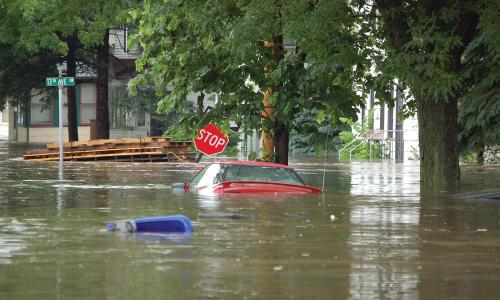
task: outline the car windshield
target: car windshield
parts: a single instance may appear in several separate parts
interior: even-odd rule
[[[223,181],[249,181],[272,182],[286,183],[290,184],[305,185],[304,181],[299,176],[292,168],[286,168],[270,166],[259,166],[235,164],[225,164],[221,170],[221,177]]]
[[[199,188],[219,183],[225,181],[244,181],[267,182],[275,182],[300,185],[307,185],[293,169],[279,167],[269,166],[233,164],[211,164],[200,171],[190,182],[190,188]]]

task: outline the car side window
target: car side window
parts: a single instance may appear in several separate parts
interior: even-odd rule
[[[190,184],[190,188],[196,188],[201,179],[204,175],[208,169],[208,167],[205,167],[196,174],[194,178],[190,181],[189,186]]]
[[[261,166],[233,165],[224,165],[223,179],[226,181],[236,181],[243,180],[250,181],[273,182],[278,182],[294,184],[304,185],[304,183],[296,173],[292,169],[275,167]]]
[[[222,170],[222,178],[220,178],[224,181],[231,181],[240,180],[240,178],[238,176],[239,169],[242,168],[238,165],[225,164]]]
[[[204,169],[197,175],[193,179],[190,184],[191,189],[192,188],[197,188],[209,185],[215,184],[219,182],[220,182],[220,165],[218,164],[213,164],[209,166],[208,166]]]

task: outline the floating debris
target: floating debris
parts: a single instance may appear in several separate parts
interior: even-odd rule
[[[500,190],[496,189],[491,190],[477,191],[460,194],[452,195],[451,197],[455,199],[462,200],[475,200],[473,201],[482,200],[500,200]]]
[[[203,219],[222,219],[241,220],[253,220],[255,219],[253,215],[247,215],[236,213],[216,212],[209,212],[207,213],[200,213],[198,214],[198,218]]]
[[[107,225],[107,230],[111,231],[131,233],[138,232],[167,233],[192,233],[193,231],[191,222],[188,217],[181,215],[174,215],[170,216],[160,216],[129,220],[123,220],[114,222]]]

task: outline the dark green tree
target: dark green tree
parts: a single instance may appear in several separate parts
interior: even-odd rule
[[[374,58],[375,64],[383,74],[379,79],[398,78],[402,88],[408,88],[413,98],[410,103],[416,108],[419,122],[419,135],[421,168],[421,182],[424,189],[454,188],[458,183],[460,178],[457,122],[460,102],[463,107],[464,124],[472,123],[485,125],[495,119],[498,114],[494,110],[481,117],[470,113],[482,105],[478,96],[482,95],[490,100],[492,95],[486,95],[494,91],[500,77],[498,73],[498,63],[483,60],[494,58],[498,61],[498,20],[491,18],[491,13],[498,5],[498,1],[405,1],[377,0],[373,2],[378,13],[371,20],[381,20],[373,32],[378,39],[374,42],[381,51]]]
[[[397,82],[399,91],[406,95],[406,112],[418,114],[421,164],[421,181],[423,189],[455,188],[461,176],[458,161],[458,126],[459,102],[462,109],[461,127],[469,145],[497,141],[498,131],[498,75],[498,19],[495,15],[499,5],[496,0],[466,1],[398,1],[390,0],[360,1],[272,0],[252,1],[227,1],[212,3],[201,1],[144,1],[144,9],[131,11],[132,19],[140,24],[136,40],[145,50],[136,67],[142,72],[136,79],[132,87],[153,83],[161,99],[159,109],[168,112],[180,110],[188,92],[200,92],[199,104],[203,103],[203,94],[218,93],[220,100],[206,120],[219,121],[226,126],[231,119],[248,129],[271,130],[284,133],[284,142],[298,113],[312,109],[318,109],[317,121],[330,120],[334,123],[341,116],[352,116],[360,102],[357,92],[370,88],[375,89],[380,100],[390,102],[390,87]],[[198,105],[198,111],[182,118],[194,127],[203,116],[202,105]],[[271,90],[267,105],[274,109],[272,118],[261,117],[265,107],[261,96]],[[487,108],[489,112],[477,115],[481,108]],[[167,94],[168,87],[174,87],[171,94]],[[494,132],[487,132],[491,125]],[[282,152],[278,151],[278,162]]]
[[[500,141],[500,65],[498,61],[500,57],[500,20],[497,13],[500,9],[500,1],[491,1],[483,3],[478,26],[478,34],[469,46],[464,54],[464,62],[468,67],[471,76],[467,83],[471,86],[465,95],[460,99],[458,119],[459,129],[459,142],[460,150],[464,153],[475,152],[479,161],[482,162],[484,148],[488,145],[498,145]]]
[[[0,17],[2,21],[0,24],[0,107],[4,108],[7,101],[11,101],[15,105],[25,103],[30,96],[33,89],[41,90],[45,89],[45,77],[49,74],[54,74],[55,70],[55,66],[61,59],[61,55],[55,52],[48,50],[34,51],[28,48],[25,42],[21,42],[24,23],[21,19],[21,8],[18,2],[14,1],[2,1],[0,4]]]
[[[97,114],[98,136],[103,137],[109,137],[109,118],[107,110],[107,90],[109,59],[108,29],[119,22],[117,18],[127,8],[137,1],[114,0],[110,1],[86,1],[70,0],[62,2],[55,0],[34,0],[30,1],[16,0],[2,1],[0,15],[3,21],[0,25],[0,46],[2,50],[2,61],[6,64],[1,67],[1,75],[9,76],[7,72],[12,66],[9,61],[18,63],[17,69],[24,70],[34,67],[34,70],[40,69],[44,74],[33,73],[32,80],[21,82],[22,77],[13,78],[13,87],[23,85],[25,90],[43,89],[44,77],[57,75],[56,64],[66,63],[67,69],[67,76],[76,76],[77,62],[86,62],[89,67],[97,66],[98,79]],[[68,122],[69,140],[78,140],[75,87],[68,87]],[[12,94],[12,88],[1,91],[4,95],[0,101],[5,101],[6,97],[16,98],[16,92]],[[9,82],[6,77],[1,82]],[[90,63],[89,59],[98,60]]]
[[[330,15],[338,16],[350,9],[345,5],[327,5],[318,13],[314,13],[314,7],[307,1],[228,1],[208,3],[204,1],[144,1],[144,8],[131,11],[132,20],[140,24],[135,40],[145,50],[137,63],[138,74],[132,85],[132,90],[141,85],[153,84],[160,98],[159,109],[166,113],[174,111],[182,112],[187,95],[191,92],[201,93],[196,111],[185,114],[181,119],[189,124],[194,132],[200,120],[216,122],[228,128],[230,121],[234,121],[248,131],[256,129],[274,133],[276,162],[288,163],[288,136],[294,125],[292,121],[303,110],[318,107],[323,111],[317,116],[322,122],[326,115],[336,116],[332,120],[344,115],[355,116],[355,106],[360,103],[360,98],[354,91],[352,63],[357,62],[358,48],[340,40],[352,38],[353,30],[337,27],[329,29],[337,34],[329,44],[331,49],[338,54],[327,62],[319,60],[320,54],[309,56],[307,44],[311,39],[303,37],[299,27],[306,22],[297,23],[297,17],[304,21],[302,14],[310,14],[315,22],[310,29],[315,30],[320,23],[320,19]],[[205,94],[219,94],[217,103],[205,118],[202,102]],[[272,115],[263,114],[266,108],[272,108]],[[263,95],[271,92],[270,96],[264,104]]]

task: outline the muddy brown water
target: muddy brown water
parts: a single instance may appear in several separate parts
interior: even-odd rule
[[[415,163],[374,162],[342,164],[329,160],[326,166],[325,194],[321,196],[295,197],[261,197],[251,196],[216,198],[174,192],[168,187],[171,183],[189,180],[197,166],[193,164],[140,163],[69,163],[65,165],[63,181],[58,180],[58,163],[26,162],[14,159],[26,149],[0,143],[0,299],[343,299],[500,299],[500,200],[479,200],[469,197],[456,198],[444,192],[422,198],[419,189],[419,166]],[[195,233],[189,238],[179,239],[111,233],[104,230],[107,223],[114,220],[170,214],[184,214],[192,219]],[[462,169],[463,183],[459,194],[466,195],[476,191],[490,191],[500,188],[500,167],[465,165]],[[321,158],[294,158],[291,164],[305,180],[316,186],[321,186],[324,166]],[[252,216],[248,219],[198,218],[199,213],[219,212]]]

